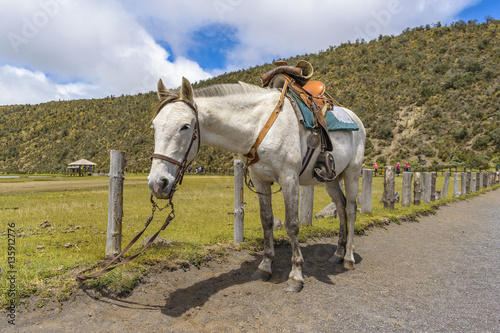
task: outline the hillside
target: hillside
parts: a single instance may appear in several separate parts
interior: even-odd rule
[[[417,155],[425,155],[430,164],[481,166],[500,162],[500,21],[489,19],[489,23],[457,22],[449,26],[436,25],[407,29],[397,36],[380,36],[377,40],[367,43],[363,41],[342,44],[317,53],[286,59],[292,65],[300,59],[308,60],[315,68],[313,79],[325,82],[331,95],[344,105],[357,113],[366,126],[368,135],[365,165],[370,166],[376,161],[382,164],[417,160]],[[153,134],[150,128],[152,106],[156,98],[154,93],[101,99],[52,102],[35,105],[0,106],[0,173],[64,172],[67,163],[84,157],[98,164],[98,169],[107,169],[109,164],[109,149],[126,150],[128,170],[140,172],[149,170],[149,156],[153,149]],[[259,76],[273,67],[270,63],[245,70],[229,73],[197,83],[195,88],[211,84],[241,81],[260,85]],[[204,148],[194,164],[207,166],[231,168],[233,156],[213,148]]]

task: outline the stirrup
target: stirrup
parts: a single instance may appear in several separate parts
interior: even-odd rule
[[[318,157],[314,166],[314,176],[318,181],[323,182],[327,182],[332,181],[336,178],[335,165],[334,159],[332,155],[327,152],[320,152]]]

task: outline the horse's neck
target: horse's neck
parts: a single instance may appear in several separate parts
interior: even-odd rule
[[[214,98],[200,98],[197,102],[199,113],[202,145],[208,145],[218,147],[233,152],[242,154],[247,153],[257,137],[263,117],[266,117],[265,122],[272,111],[266,104],[272,105],[272,101],[266,103],[266,100],[274,100],[273,95],[265,96],[261,96],[257,101],[251,96],[239,95]]]

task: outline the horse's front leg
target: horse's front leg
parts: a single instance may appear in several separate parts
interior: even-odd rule
[[[289,277],[287,291],[296,292],[300,292],[303,287],[304,281],[302,273],[302,269],[304,260],[301,251],[298,239],[299,231],[299,219],[298,215],[299,195],[299,186],[298,177],[291,177],[281,183],[283,190],[285,205],[285,227],[290,240],[292,251],[292,268]]]
[[[271,183],[263,182],[259,180],[252,180],[257,192],[262,193],[258,195],[260,208],[260,214],[264,237],[264,253],[263,258],[257,270],[253,275],[253,279],[259,280],[268,281],[272,274],[272,264],[275,256],[273,240],[273,217],[271,197]]]

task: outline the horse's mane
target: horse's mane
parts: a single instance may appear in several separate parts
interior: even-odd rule
[[[251,84],[245,83],[241,81],[237,83],[221,84],[216,84],[200,88],[194,90],[194,97],[220,97],[259,91],[268,91],[267,89]]]
[[[221,97],[260,91],[262,92],[269,91],[268,89],[257,86],[252,84],[248,84],[241,81],[237,83],[221,84],[216,84],[200,88],[194,89],[194,97]],[[173,101],[180,98],[180,90],[179,88],[171,90],[167,96],[158,102],[154,108],[153,113],[153,118],[155,118],[163,107]]]

